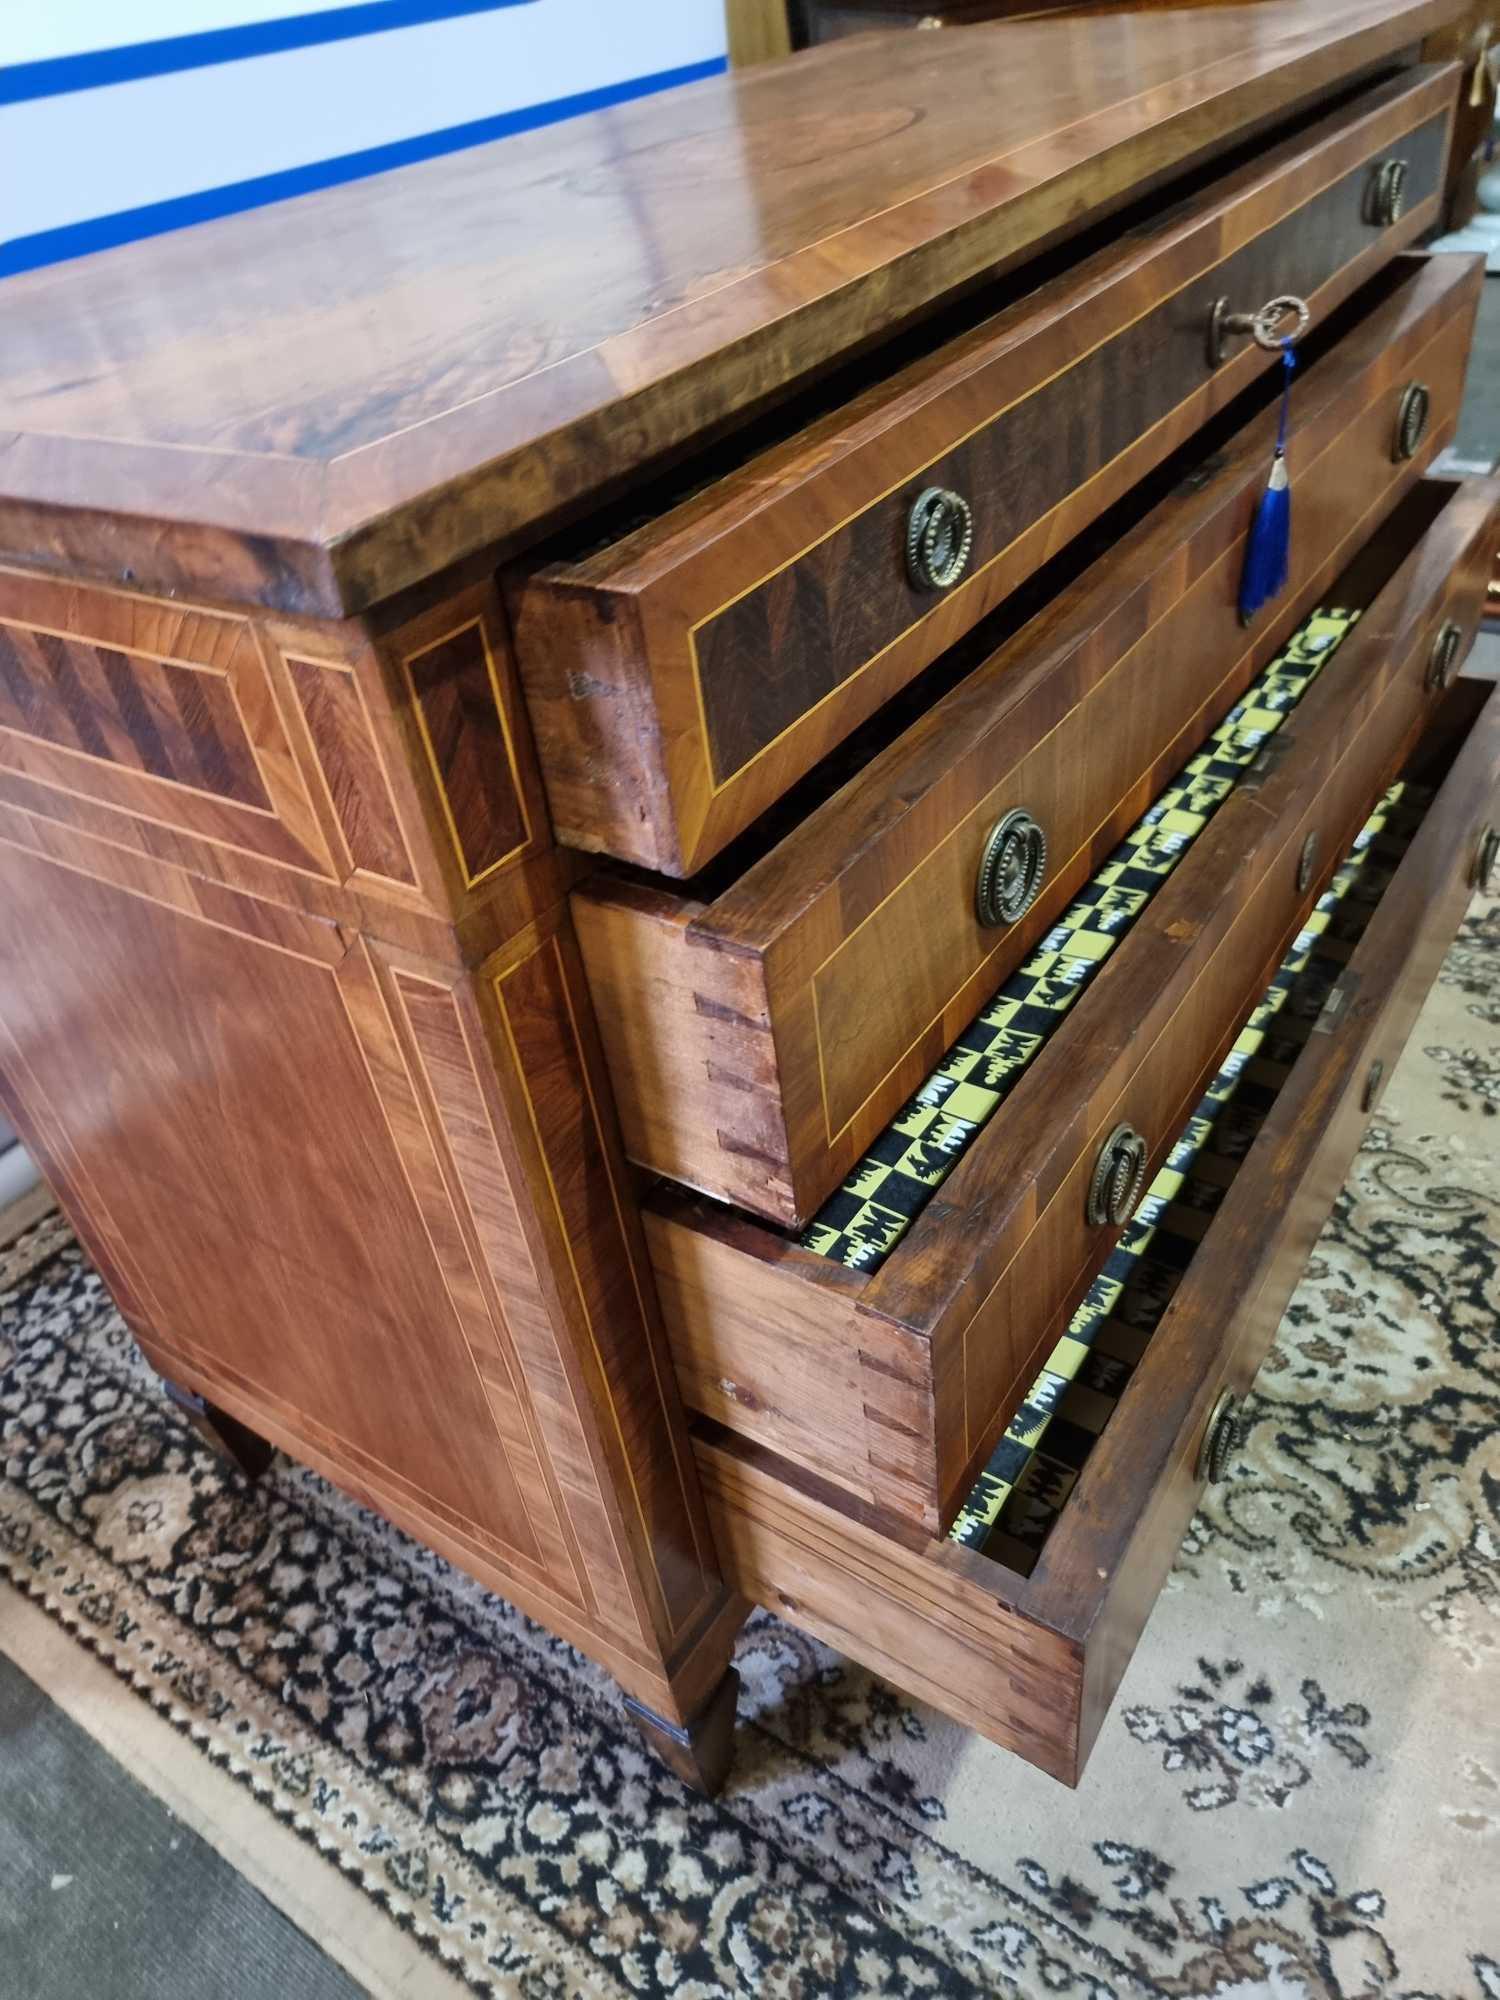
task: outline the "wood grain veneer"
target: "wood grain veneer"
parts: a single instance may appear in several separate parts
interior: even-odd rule
[[[739,1611],[718,1580],[567,912],[568,860],[554,851],[494,585],[487,579],[405,596],[379,616],[330,624],[165,600],[12,569],[0,573],[0,1093],[155,1366],[193,1397],[315,1465],[604,1661],[661,1726],[692,1731],[721,1682]]]
[[[169,591],[339,618],[539,525],[733,419],[963,286],[1004,269],[1207,153],[1388,64],[1460,14],[1464,0],[1267,0],[1267,4],[1165,14],[1144,40],[1129,20],[1049,20],[922,37],[898,66],[879,44],[853,42],[7,281],[0,400],[0,559]]]
[[[1224,710],[1296,626],[1374,525],[1454,434],[1481,277],[1477,260],[1404,260],[1399,278],[1297,385],[1290,450],[1298,521],[1289,591],[1248,634],[1237,617],[1239,564],[1274,442],[1278,413],[1267,409],[877,757],[711,901],[601,873],[574,893],[574,911],[631,1157],[643,1166],[787,1227],[805,1223]],[[1028,919],[1006,931],[983,928],[975,917],[974,886],[982,843],[1002,812],[1022,805],[1042,821],[1051,849],[1045,890]],[[1431,388],[1430,428],[1415,459],[1397,464],[1390,445],[1400,395],[1412,378]]]
[[[647,1203],[648,1238],[678,1372],[690,1406],[872,1503],[934,1530],[951,1517],[1115,1234],[1088,1226],[1084,1197],[1103,1137],[1123,1120],[1148,1136],[1153,1172],[1378,789],[1406,752],[1434,698],[1426,676],[1438,623],[1451,616],[1470,640],[1480,617],[1500,488],[1491,482],[1415,495],[1406,522],[1378,541],[1370,559],[1390,576],[1351,637],[1302,701],[1268,773],[1243,781],[1111,957],[1084,1004],[1068,1014],[986,1130],[873,1278],[845,1272],[733,1212],[662,1186]],[[1298,855],[1311,832],[1319,834],[1321,869],[1305,890],[1298,890]]]
[[[723,1426],[702,1419],[694,1429],[697,1455],[726,1572],[737,1589],[1065,1782],[1076,1784],[1203,1489],[1195,1468],[1204,1430],[1221,1389],[1242,1393],[1255,1376],[1367,1125],[1362,1090],[1372,1059],[1393,1067],[1469,900],[1474,844],[1500,786],[1500,706],[1489,683],[1462,682],[1437,712],[1427,739],[1444,784],[1339,982],[1346,998],[1309,1041],[1231,1185],[1028,1579],[868,1505]]]

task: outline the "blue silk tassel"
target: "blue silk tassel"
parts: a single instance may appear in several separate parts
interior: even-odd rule
[[[1291,490],[1286,458],[1291,380],[1296,364],[1290,343],[1282,347],[1284,380],[1278,437],[1268,484],[1256,511],[1247,546],[1239,597],[1240,618],[1248,625],[1264,605],[1284,591],[1289,575],[1291,527]]]

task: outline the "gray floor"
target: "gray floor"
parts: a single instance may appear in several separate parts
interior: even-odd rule
[[[0,2000],[259,2000],[355,2000],[365,1991],[61,1712],[33,1682],[0,1656]]]
[[[1500,631],[1490,630],[1480,630],[1464,671],[1494,680],[1500,680]]]
[[[1485,279],[1477,333],[1469,367],[1463,411],[1454,448],[1455,455],[1476,464],[1493,465],[1500,456],[1500,276],[1492,274]]]
[[[1500,275],[1490,274],[1484,283],[1478,326],[1467,379],[1464,404],[1452,455],[1470,467],[1493,467],[1500,458]],[[1466,670],[1500,680],[1500,632],[1492,628],[1479,632]]]

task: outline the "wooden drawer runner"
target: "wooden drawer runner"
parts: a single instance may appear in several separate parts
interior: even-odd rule
[[[1107,1136],[1123,1122],[1145,1136],[1152,1173],[1381,784],[1395,768],[1437,698],[1429,674],[1443,627],[1456,626],[1458,653],[1476,628],[1500,493],[1495,481],[1458,488],[1428,481],[1405,501],[1344,579],[1352,601],[1369,603],[1359,623],[1295,708],[1259,770],[1242,779],[1123,937],[1078,1003],[1006,1083],[1004,1102],[977,1135],[931,1128],[919,1143],[936,1190],[872,1274],[804,1246],[828,1238],[819,1225],[801,1243],[663,1184],[647,1202],[648,1239],[683,1392],[689,1405],[874,1504],[935,1530],[951,1518],[1085,1285],[1110,1253],[1118,1233],[1087,1219],[1088,1185]],[[862,1261],[860,1226],[843,1221],[845,1258]],[[962,1157],[944,1179],[942,1157],[962,1144]]]
[[[696,1425],[696,1450],[725,1574],[734,1587],[1065,1782],[1076,1783],[1202,1491],[1199,1457],[1221,1394],[1245,1391],[1265,1354],[1365,1130],[1367,1081],[1377,1060],[1389,1075],[1467,905],[1482,829],[1495,818],[1500,770],[1500,702],[1490,684],[1464,680],[1447,696],[1415,761],[1418,775],[1440,782],[1436,796],[1259,1127],[1109,1416],[1027,1575],[991,1554],[927,1536],[709,1421]]]
[[[988,996],[1035,944],[1160,787],[1312,606],[1382,515],[1453,436],[1482,271],[1478,259],[1397,259],[1359,321],[1297,381],[1291,443],[1296,529],[1289,589],[1247,634],[1235,608],[1248,521],[1263,489],[1277,418],[1268,408],[897,739],[766,854],[710,899],[601,874],[574,898],[575,918],[610,1061],[628,1153],[641,1165],[784,1226],[800,1226],[833,1191]],[[1031,913],[1009,929],[980,923],[973,889],[984,842],[1001,813],[1024,806],[1048,834],[1048,872]],[[1397,407],[1414,379],[1430,390],[1429,428],[1410,461],[1393,455]]]
[[[1221,365],[1211,363],[1206,330],[1217,299],[1250,311],[1275,294],[1297,292],[1322,316],[1436,219],[1457,70],[1444,66],[1408,71],[1134,228],[1112,229],[1105,246],[1006,309],[650,522],[591,552],[515,573],[506,581],[518,652],[558,838],[677,876],[692,874],[846,735],[1236,394],[1272,357],[1248,340],[1231,340]],[[957,491],[973,514],[968,567],[950,588],[923,589],[912,580],[905,549],[913,501],[931,487]],[[1405,163],[1406,208],[1394,223],[1377,222],[1371,193],[1381,164]]]

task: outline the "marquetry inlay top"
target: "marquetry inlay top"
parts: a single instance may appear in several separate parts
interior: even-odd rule
[[[1226,136],[1331,89],[1459,16],[1462,0],[1259,0],[1259,4],[1136,16],[1000,23],[892,42],[869,36],[276,206],[11,280],[0,289],[0,556],[297,610],[333,615],[362,608],[480,548],[522,535],[566,506],[948,291],[1008,261]]]

